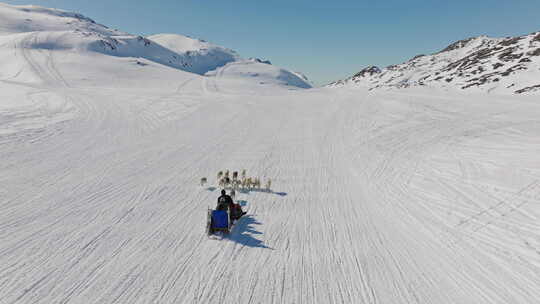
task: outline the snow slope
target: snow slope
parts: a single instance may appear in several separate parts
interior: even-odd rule
[[[110,29],[103,25],[97,24],[91,19],[78,14],[35,6],[13,6],[5,4],[0,4],[0,37],[4,45],[9,44],[15,48],[20,47],[33,50],[69,50],[76,53],[89,52],[120,57],[141,58],[160,64],[189,71],[179,59],[174,52],[141,36],[136,36]]]
[[[184,68],[192,72],[203,75],[227,78],[234,83],[237,80],[244,81],[246,78],[255,83],[262,84],[276,84],[301,88],[311,88],[312,85],[305,75],[297,72],[292,72],[285,69],[273,66],[269,61],[264,61],[255,58],[245,59],[241,58],[236,52],[204,41],[176,34],[156,34],[147,38],[177,53],[177,58],[184,62]]]
[[[106,55],[130,59],[123,61],[133,62],[141,66],[146,66],[152,64],[164,65],[172,68],[202,75],[230,62],[242,60],[234,51],[202,41],[180,35],[168,34],[160,34],[151,36],[147,38],[109,29],[105,26],[96,23],[91,19],[78,14],[56,9],[52,9],[35,6],[13,6],[0,3],[0,43],[6,47],[34,50],[45,50],[64,51],[68,54],[78,55],[87,52],[91,56]],[[294,74],[278,67],[268,66],[265,80],[271,74],[280,78],[275,81],[291,86],[311,87],[308,82],[298,77],[283,77],[284,74]],[[21,67],[12,67],[19,62],[13,62],[8,58],[3,58],[4,64],[12,66],[9,71],[26,69]],[[12,77],[13,75],[2,75],[0,70],[0,77]],[[290,79],[290,82],[283,82],[285,78]],[[261,69],[255,67],[255,72]],[[29,76],[21,77],[27,80]],[[114,73],[115,69],[110,69]]]
[[[1,19],[0,26],[0,34],[6,34],[39,31],[66,31],[76,29],[92,32],[96,32],[102,35],[107,35],[124,34],[121,32],[110,29],[103,25],[98,24],[91,19],[80,14],[70,12],[58,9],[46,8],[33,5],[16,6],[0,3],[0,15]]]
[[[52,33],[41,31],[0,36],[0,196],[0,303],[397,303],[536,303],[540,298],[540,107],[535,96],[506,96],[469,91],[453,92],[423,87],[387,92],[359,88],[295,90],[277,83],[260,84],[249,77],[236,77],[243,67],[231,67],[231,77],[203,77],[145,59],[115,56],[94,52],[27,46]],[[247,169],[248,175],[272,180],[272,192],[252,191],[237,194],[249,214],[222,240],[209,239],[204,233],[206,208],[214,205],[220,189],[214,188],[216,172],[225,169]],[[203,175],[211,181],[209,187],[199,187],[198,182]]]
[[[472,89],[477,91],[520,94],[540,92],[540,31],[519,37],[491,38],[484,36],[462,40],[454,43],[437,53],[430,55],[419,55],[404,63],[387,67],[381,70],[377,67],[368,67],[349,78],[332,83],[329,87],[340,87],[345,85],[360,86],[372,89],[385,88],[401,88],[413,86],[423,86],[465,89]]]
[[[270,64],[261,62],[260,60],[254,59],[250,59],[246,60],[240,60],[229,63],[228,64],[213,71],[206,73],[207,76],[211,76],[234,79],[240,79],[243,83],[247,80],[252,80],[262,85],[272,84],[276,86],[276,84],[301,88],[311,88],[312,86],[304,75],[288,71],[287,70],[275,67]]]
[[[228,63],[239,59],[239,55],[234,51],[200,40],[176,34],[158,34],[147,37],[148,39],[157,43],[177,53],[179,58],[184,62],[183,65],[191,71],[202,75],[219,67],[223,66]]]

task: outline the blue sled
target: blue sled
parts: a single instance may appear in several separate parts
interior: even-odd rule
[[[214,210],[208,209],[207,220],[207,235],[211,235],[218,231],[221,231],[227,234],[229,233],[231,228],[231,224],[229,220],[229,216],[227,212],[222,210]]]

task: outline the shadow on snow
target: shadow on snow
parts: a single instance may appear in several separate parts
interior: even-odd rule
[[[271,190],[259,189],[239,189],[238,191],[239,193],[248,194],[251,192],[260,192],[264,193],[275,194],[281,196],[285,196],[288,194],[285,192],[275,192]]]
[[[227,237],[232,241],[236,242],[245,246],[272,249],[274,249],[267,246],[261,241],[255,238],[254,235],[262,235],[262,232],[257,231],[255,225],[261,225],[261,223],[255,219],[252,215],[245,215],[236,223],[231,234]]]
[[[271,190],[261,189],[243,189],[241,188],[237,190],[239,192],[237,193],[250,194],[250,192],[259,192],[273,194],[280,196],[285,196],[288,194],[285,192],[275,192]],[[206,190],[212,192],[218,189],[214,186],[209,186],[211,187],[207,187]],[[225,189],[230,189],[228,188],[227,188]]]

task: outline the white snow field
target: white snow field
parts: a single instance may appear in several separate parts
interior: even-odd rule
[[[12,26],[0,25],[0,262],[0,303],[369,303],[540,303],[540,104],[538,96],[499,96],[476,92],[418,88],[387,92],[351,87],[303,90],[281,80],[269,81],[272,74],[262,68],[263,76],[240,77],[246,66],[237,66],[211,77],[183,71],[146,58],[106,54],[82,48],[87,38],[48,25],[24,31],[10,18]],[[254,191],[237,194],[248,214],[222,239],[208,238],[205,233],[207,207],[214,207],[220,188],[215,188],[217,171],[246,169],[249,176],[272,179],[272,192]],[[63,12],[25,6],[36,21],[42,12]],[[12,16],[13,7],[3,5],[0,14]],[[207,177],[211,183],[201,188],[199,178]]]

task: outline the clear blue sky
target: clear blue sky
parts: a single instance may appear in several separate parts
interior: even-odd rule
[[[540,30],[540,0],[407,0],[362,1],[358,0],[324,1],[316,0],[230,0],[162,0],[148,1],[126,0],[21,0],[0,0],[12,4],[33,4],[79,12],[105,25],[135,34],[178,33],[200,38],[236,50],[244,57],[258,57],[271,60],[273,64],[304,73],[317,84],[322,84],[351,75],[367,65],[385,66],[404,61],[417,54],[434,52],[457,40],[484,34],[496,37],[519,35]]]

